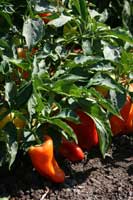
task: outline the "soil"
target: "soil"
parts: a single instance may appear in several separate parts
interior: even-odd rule
[[[133,135],[124,135],[113,138],[112,144],[108,153],[105,159],[103,159],[100,153],[98,148],[92,149],[90,153],[85,152],[85,159],[81,162],[76,163],[72,163],[66,160],[60,160],[59,162],[66,174],[66,181],[62,184],[54,184],[42,177],[33,169],[31,164],[28,158],[24,158],[26,162],[22,162],[21,155],[18,162],[10,173],[4,172],[0,173],[0,200],[3,199],[2,197],[9,197],[6,199],[13,200],[63,200],[67,199],[72,200],[133,200]]]

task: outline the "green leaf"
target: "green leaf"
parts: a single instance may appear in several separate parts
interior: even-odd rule
[[[37,1],[31,0],[31,3],[36,5],[34,7],[35,11],[43,13],[41,12],[47,12],[48,11],[52,12],[56,11],[56,8],[57,4],[55,0],[49,0],[51,1],[47,0],[41,0]]]
[[[104,45],[103,50],[104,57],[106,60],[110,60],[113,61],[118,60],[119,57],[120,59],[120,50],[118,48],[114,48],[114,47],[108,45]]]
[[[130,17],[132,17],[131,14],[132,16],[131,11],[131,6],[129,1],[125,0],[124,1],[124,3],[122,12],[122,16],[123,24],[126,26],[124,27],[128,27],[128,24],[130,20]]]
[[[81,15],[80,7],[79,0],[70,0],[71,7],[72,6],[74,6],[80,15]]]
[[[107,153],[109,147],[111,143],[111,139],[112,133],[110,128],[109,119],[108,121],[108,116],[104,109],[102,109],[100,105],[96,103],[96,101],[92,99],[87,99],[81,98],[83,99],[79,99],[79,104],[80,106],[86,114],[90,116],[94,121],[96,126],[99,137],[99,141],[100,149],[102,156],[105,157],[106,151]]]
[[[71,0],[70,2],[72,7],[73,6],[74,6],[78,12],[81,17],[82,21],[87,22],[88,20],[88,12],[87,5],[85,0]]]
[[[50,122],[50,123],[57,126],[62,129],[65,133],[67,133],[70,138],[73,138],[76,142],[77,144],[77,138],[72,128],[65,122],[60,119],[52,119],[48,121]]]
[[[99,85],[97,86],[105,86],[107,88],[112,89],[118,91],[122,93],[124,93],[124,89],[121,84],[116,81],[110,76],[106,73],[101,73],[99,72],[97,73],[90,79],[88,84],[87,87]]]
[[[12,23],[12,19],[10,15],[8,13],[0,12],[0,15],[2,15],[10,26],[14,25]]]
[[[8,42],[4,39],[0,39],[0,46],[5,48],[9,48]]]
[[[27,103],[28,111],[31,118],[33,114],[34,115],[36,112],[35,107],[36,109],[36,103],[37,105],[36,99],[34,95],[33,94]]]
[[[33,89],[32,84],[30,81],[29,83],[27,83],[19,89],[19,90],[17,94],[15,100],[14,98],[14,103],[17,108],[18,108],[23,105],[27,103],[29,99],[32,94]]]
[[[100,149],[102,156],[105,157],[105,153],[106,154],[111,143],[111,139],[112,133],[110,127],[109,121],[107,115],[106,117],[106,112],[101,109],[99,105],[93,103],[90,108],[89,107],[87,112],[86,110],[86,114],[87,114],[94,120],[98,133],[99,137],[99,141]]]
[[[24,70],[28,70],[29,69],[29,65],[31,65],[26,61],[22,59],[9,59],[9,62],[17,66],[18,67],[23,69]]]
[[[64,15],[65,14],[61,14],[60,17],[56,18],[57,19],[51,20],[48,24],[48,25],[52,25],[56,27],[60,27],[64,25],[69,21],[73,18],[72,17]]]
[[[89,40],[83,40],[82,43],[82,48],[85,55],[91,55],[92,53],[92,49],[91,44]]]
[[[74,111],[70,110],[70,108],[65,108],[67,109],[64,108],[60,113],[53,117],[51,118],[54,119],[60,119],[58,118],[72,121],[76,123],[80,122],[79,118]]]
[[[85,63],[93,64],[101,60],[101,58],[100,57],[90,56],[82,55],[80,55],[76,57],[75,58],[74,60],[76,64],[87,64]]]
[[[94,117],[93,119],[96,125],[97,130],[98,132],[99,138],[100,150],[102,154],[103,158],[105,158],[105,156],[110,146],[111,142],[111,134],[112,136],[111,130],[109,124],[110,123],[106,121],[105,118],[101,117],[103,118],[100,119],[99,115],[98,118]]]
[[[10,122],[9,123],[8,122],[4,128],[5,133],[7,138],[5,139],[7,140],[6,143],[6,150],[7,152],[6,159],[9,165],[9,169],[10,169],[16,158],[17,153],[18,149],[17,135],[17,131],[15,126]]]
[[[127,42],[131,44],[132,46],[133,44],[133,39],[128,33],[128,32],[122,29],[117,29],[117,28],[113,30],[112,30],[107,33],[106,38],[107,36],[108,35],[114,38],[117,38],[124,41],[125,42]]]
[[[101,72],[99,71],[106,72],[110,72],[108,71],[112,72],[115,68],[111,62],[107,60],[103,60],[99,62],[97,62],[97,63],[92,65],[90,68],[93,72],[94,71],[99,72],[97,71]]]
[[[54,85],[52,89],[56,92],[63,95],[63,94],[67,96],[70,96],[81,97],[82,95],[83,90],[75,85],[74,83],[73,85],[71,81],[58,80],[60,81],[57,81]]]
[[[131,72],[131,69],[133,69],[133,53],[129,52],[125,52],[127,51],[123,49],[121,56],[121,63],[123,66],[123,68],[122,73],[126,73],[127,74]]]
[[[112,90],[111,89],[109,95],[110,93],[110,99],[113,106],[120,110],[126,101],[126,92],[122,93]]]
[[[23,36],[25,37],[26,43],[29,49],[34,46],[41,40],[44,35],[44,25],[43,21],[39,18],[32,19],[31,18],[27,19],[24,23],[23,28]]]
[[[8,59],[5,55],[5,57],[3,55],[4,59],[1,61],[0,65],[1,64],[0,68],[0,72],[2,72],[4,74],[8,72],[9,70],[9,66]]]
[[[81,80],[82,81],[82,80],[87,80],[87,77],[84,76],[82,76],[82,74],[81,75],[74,74],[75,73],[71,74],[71,72],[69,72],[69,74],[66,74],[61,76],[62,80],[64,80],[64,81],[71,81],[71,84],[72,82],[76,82],[76,81]],[[53,76],[53,80],[55,78],[57,79],[58,78],[59,79],[59,77],[55,76],[58,75],[58,71],[57,74],[56,74]],[[76,68],[77,69],[77,68]],[[76,71],[77,71],[77,70]]]
[[[15,97],[16,99],[17,91],[16,84],[12,81],[10,82],[6,82],[5,87],[5,97],[9,104],[12,105],[14,102]]]
[[[105,109],[109,112],[115,115],[119,115],[119,111],[117,107],[114,107],[114,104],[110,103],[112,102],[110,101],[101,95],[99,94],[101,93],[97,92],[94,88],[91,88],[90,91],[92,94],[93,95],[96,97],[96,102]]]
[[[84,0],[79,0],[80,8],[80,12],[82,19],[84,22],[88,22],[88,15],[89,15],[86,1]]]

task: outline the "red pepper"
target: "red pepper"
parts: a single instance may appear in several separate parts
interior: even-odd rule
[[[83,159],[84,159],[84,154],[82,150],[78,145],[79,144],[77,144],[73,141],[69,141],[64,138],[63,138],[62,142],[59,148],[59,154],[71,161],[79,161]]]
[[[133,104],[132,102],[130,109],[128,117],[126,121],[126,128],[129,133],[131,133],[132,132],[133,134]]]
[[[128,95],[125,103],[121,109],[120,112],[120,116],[121,114],[122,119],[121,119],[114,115],[112,115],[110,119],[110,123],[113,135],[123,134],[127,134],[131,132],[133,132],[133,102],[132,102],[130,97]]]
[[[126,101],[124,105],[120,111],[121,115],[123,118],[125,122],[126,130],[127,133],[132,132],[133,132],[133,103],[130,96],[127,96],[127,97]]]
[[[46,25],[50,20],[48,17],[52,15],[52,13],[48,12],[44,13],[39,13],[39,15],[45,23]]]
[[[76,124],[72,122],[69,121],[68,123],[73,129],[77,137],[78,141],[78,145],[83,149],[85,149],[89,151],[92,147],[98,145],[98,141],[99,142],[97,130],[94,122],[92,118],[82,111],[80,110],[76,111],[76,112],[79,117],[81,122],[80,124]]]
[[[43,144],[35,146],[32,146],[30,147],[28,152],[31,159],[33,165],[38,172],[43,176],[47,178],[56,183],[60,183],[64,182],[65,178],[65,176],[64,172],[59,166],[56,160],[55,159],[53,151],[53,141],[51,137],[47,135],[45,137],[45,142]]]
[[[124,133],[126,129],[124,120],[120,118],[116,117],[118,116],[112,115],[110,118],[110,122],[111,128],[113,135],[123,134]]]

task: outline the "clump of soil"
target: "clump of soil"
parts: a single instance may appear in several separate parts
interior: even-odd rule
[[[108,154],[105,159],[102,158],[98,148],[93,149],[90,153],[85,152],[85,158],[82,162],[76,163],[72,163],[66,160],[60,160],[59,162],[66,174],[66,181],[62,184],[54,184],[42,177],[34,170],[32,170],[32,166],[29,159],[25,157],[25,162],[21,162],[21,156],[19,161],[11,172],[7,174],[2,172],[0,175],[0,198],[5,197],[9,197],[9,200],[66,200],[64,199],[74,200],[133,200],[133,135],[123,135],[114,138]]]

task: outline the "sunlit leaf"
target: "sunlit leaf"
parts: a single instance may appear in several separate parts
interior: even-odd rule
[[[110,30],[112,31],[108,32],[109,36],[113,36],[112,37],[120,39],[126,42],[128,42],[133,45],[133,39],[128,33],[128,32],[123,29],[116,29],[114,30]]]
[[[120,53],[119,49],[111,47],[112,46],[104,46],[103,52],[104,56],[105,59],[113,61],[118,60],[116,59],[120,58]]]
[[[27,19],[24,23],[23,28],[23,36],[25,37],[26,43],[28,47],[29,48],[30,48],[36,45],[42,38],[44,34],[44,25],[43,21],[39,18],[32,19],[31,18]]]
[[[75,114],[76,113],[71,110],[67,108],[65,109],[63,109],[60,113],[53,117],[51,118],[55,119],[60,118],[61,119],[70,120],[76,123],[80,122],[79,119],[79,117]]]
[[[15,127],[12,123],[8,123],[4,128],[4,131],[7,133],[5,133],[7,138],[6,141],[7,159],[6,157],[6,159],[9,165],[9,169],[10,169],[16,158],[17,153],[18,149],[17,135],[17,131]]]
[[[101,58],[100,57],[88,56],[84,55],[81,55],[77,56],[74,60],[76,64],[81,64],[88,63],[93,64],[101,60]]]
[[[7,82],[5,85],[5,94],[6,100],[10,103],[8,104],[13,104],[14,103],[14,99],[16,98],[17,93],[17,89],[15,84],[12,80],[11,82]]]
[[[71,16],[66,16],[63,14],[61,14],[59,18],[52,20],[48,23],[48,25],[52,25],[56,27],[60,27],[64,25],[73,18],[69,17]]]
[[[117,81],[116,81],[110,76],[106,73],[105,74],[103,73],[99,73],[99,72],[95,74],[90,80],[88,84],[89,87],[93,85],[94,86],[98,85],[107,87],[108,88],[116,90],[122,93],[124,93],[124,89],[121,84],[117,83]]]

